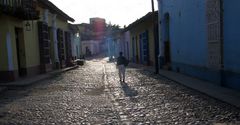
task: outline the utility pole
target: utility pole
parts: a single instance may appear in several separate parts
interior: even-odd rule
[[[156,31],[156,26],[158,29],[155,19],[156,19],[155,16],[154,1],[155,0],[151,0],[152,9],[152,13],[153,25],[153,31],[154,39],[153,37],[155,49],[155,74],[158,74],[159,73],[158,64],[158,57],[159,51],[158,47],[159,45],[157,35],[158,35]]]
[[[154,0],[151,0],[152,6],[152,12],[154,12],[155,11],[154,6]]]

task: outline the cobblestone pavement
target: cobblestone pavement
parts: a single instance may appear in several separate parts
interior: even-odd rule
[[[131,125],[152,124],[168,125],[177,124],[183,125],[192,124],[200,125],[222,123],[240,124],[240,110],[232,106],[185,87],[158,75],[154,75],[153,73],[134,68],[127,68],[127,74],[126,83],[120,83],[115,65],[112,63],[107,63],[105,59],[88,61],[84,66],[57,76],[51,79],[45,80],[28,87],[20,88],[12,88],[0,96],[0,125],[11,124],[45,124],[109,124],[118,125],[127,124]]]

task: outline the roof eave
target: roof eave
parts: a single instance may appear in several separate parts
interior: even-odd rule
[[[69,16],[56,6],[51,2],[48,0],[37,0],[49,8],[53,11],[57,13],[64,18],[69,21],[74,22],[75,22],[75,20]]]

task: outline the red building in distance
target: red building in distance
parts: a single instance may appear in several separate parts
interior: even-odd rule
[[[90,25],[92,26],[93,36],[95,40],[102,40],[105,35],[106,27],[106,23],[105,19],[96,17],[97,18],[90,18]]]

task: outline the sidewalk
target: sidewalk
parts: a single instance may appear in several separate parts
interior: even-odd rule
[[[165,70],[159,70],[159,75],[163,76],[169,79],[179,83],[183,85],[201,92],[219,100],[220,100],[240,108],[240,92],[235,90],[219,86],[207,81],[202,80],[192,77],[179,73],[174,72]],[[141,69],[150,71],[154,72],[154,68],[149,66],[144,66],[136,64],[130,64],[130,67],[140,68]]]
[[[30,78],[24,78],[13,82],[7,83],[1,83],[0,86],[0,93],[4,90],[8,88],[6,87],[22,87],[27,86],[42,80],[53,77],[53,76],[67,71],[78,68],[78,66],[72,66],[74,67],[63,68],[65,69],[56,70],[43,74],[38,75]]]

